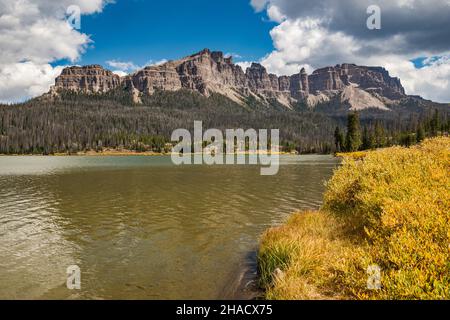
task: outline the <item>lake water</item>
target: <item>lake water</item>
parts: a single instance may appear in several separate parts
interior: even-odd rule
[[[239,283],[244,270],[254,268],[254,255],[260,234],[267,228],[280,223],[296,210],[318,208],[321,204],[325,182],[339,162],[330,156],[282,156],[280,171],[276,176],[261,176],[259,166],[173,166],[169,157],[0,157],[0,299],[214,299],[243,297]],[[66,268],[75,264],[81,268],[81,290],[69,290],[66,286]]]

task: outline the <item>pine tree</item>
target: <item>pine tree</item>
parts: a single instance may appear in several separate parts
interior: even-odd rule
[[[380,122],[378,120],[375,125],[375,138],[376,146],[377,148],[381,148],[386,146],[386,137],[384,128]]]
[[[438,110],[435,110],[433,117],[431,121],[431,133],[433,136],[437,136],[438,135],[438,131],[440,127],[439,114]]]
[[[419,126],[416,133],[416,142],[419,143],[424,140],[425,136],[425,133],[423,129],[422,125],[419,125]]]
[[[339,152],[344,150],[344,136],[339,127],[336,127],[334,135],[335,141],[336,151]]]
[[[369,131],[366,125],[364,128],[362,142],[362,149],[365,150],[369,150],[373,148],[374,147],[373,143],[373,137],[371,133]]]
[[[346,145],[346,151],[351,152],[358,151],[362,144],[361,139],[361,131],[360,126],[359,115],[356,111],[355,113],[349,113],[348,116],[347,128]]]

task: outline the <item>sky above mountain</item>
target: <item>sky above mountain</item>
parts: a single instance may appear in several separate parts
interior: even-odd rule
[[[237,0],[226,2],[203,0],[186,1],[182,0],[151,1],[139,0],[0,0],[0,102],[17,102],[46,92],[64,66],[76,64],[100,64],[120,74],[128,73],[145,66],[183,57],[206,48],[223,51],[244,67],[253,61],[261,62],[271,73],[292,75],[304,67],[310,72],[317,68],[346,62],[364,65],[378,65],[387,68],[393,76],[400,77],[408,94],[415,94],[440,102],[450,102],[450,0],[313,0]],[[380,29],[370,30],[366,23],[372,12],[367,12],[368,6],[376,4],[380,9]],[[79,6],[81,17],[79,30],[69,23],[75,21],[67,16],[67,8],[72,5]]]

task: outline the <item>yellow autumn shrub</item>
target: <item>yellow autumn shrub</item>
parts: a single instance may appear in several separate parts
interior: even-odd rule
[[[332,271],[333,267],[338,265],[342,255],[350,246],[349,242],[341,238],[336,233],[339,223],[331,216],[323,212],[302,212],[293,214],[284,225],[267,230],[263,236],[258,256],[261,285],[266,288],[266,299],[292,300],[307,299],[327,299],[344,298],[340,292],[335,286],[334,280],[335,276]]]
[[[332,251],[315,258],[314,254],[303,256],[301,262],[295,252],[301,251],[306,239],[312,239],[317,236],[314,225],[288,222],[286,226],[271,230],[264,236],[260,252],[269,252],[270,248],[288,243],[293,250],[286,249],[284,254],[290,257],[282,267],[276,263],[266,271],[266,275],[275,268],[286,270],[286,280],[276,281],[264,287],[269,288],[269,298],[287,299],[308,297],[305,291],[323,292],[339,289],[338,296],[361,299],[450,299],[450,137],[441,137],[424,141],[421,145],[409,148],[394,147],[367,152],[363,154],[344,156],[343,163],[327,184],[321,216],[320,229],[327,225],[328,234],[320,236],[314,247],[317,252],[322,252],[320,246]],[[369,291],[367,268],[375,264],[381,268],[381,289]],[[317,263],[315,269],[322,272],[309,274],[306,285],[300,276],[291,277],[298,264],[308,265],[309,258]],[[296,291],[294,283],[301,283],[301,294],[289,294]],[[300,242],[297,234],[303,234]],[[276,261],[276,253],[271,260]],[[322,282],[317,276],[327,280]]]
[[[443,137],[427,140],[418,146],[410,148],[394,147],[367,153],[361,161],[351,157],[345,158],[343,166],[336,172],[328,184],[324,199],[324,208],[339,217],[343,217],[349,225],[353,222],[355,227],[370,248],[363,253],[369,262],[380,266],[382,271],[382,290],[368,291],[363,280],[357,281],[361,286],[353,289],[357,296],[363,298],[404,299],[450,299],[450,138]],[[366,278],[366,274],[354,275],[348,274],[347,277]],[[360,265],[358,270],[365,270],[368,266]]]

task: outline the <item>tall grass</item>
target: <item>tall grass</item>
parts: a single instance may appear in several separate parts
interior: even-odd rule
[[[323,208],[318,212],[297,213],[283,226],[269,230],[263,235],[259,255],[261,283],[266,289],[266,298],[271,299],[318,299],[339,298],[362,299],[450,299],[450,138],[443,137],[427,140],[417,147],[407,148],[394,147],[355,155],[345,155],[343,164],[327,184]],[[381,289],[369,290],[367,286],[367,267],[374,264],[381,268]],[[283,271],[276,277],[272,276],[277,268]]]

